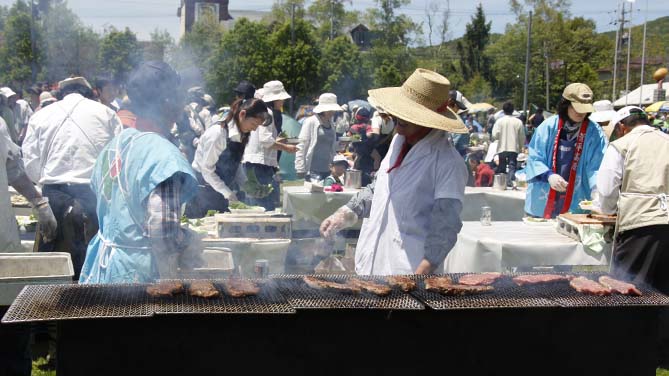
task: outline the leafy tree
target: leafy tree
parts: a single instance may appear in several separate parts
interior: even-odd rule
[[[272,63],[273,59],[268,36],[270,32],[269,27],[262,23],[250,21],[244,17],[236,21],[232,29],[224,33],[220,45],[214,49],[210,62],[210,67],[205,76],[209,92],[221,103],[229,103],[234,96],[233,90],[241,80],[247,80],[258,86],[272,79]]]
[[[492,102],[492,86],[480,73],[476,73],[467,83],[457,88],[462,92],[465,93],[468,100],[473,103],[486,102]]]
[[[457,48],[458,52],[462,59],[461,70],[463,76],[465,80],[469,80],[479,73],[487,80],[491,80],[489,58],[484,55],[484,50],[488,44],[490,39],[490,34],[491,22],[486,22],[486,18],[480,2],[476,10],[476,14],[472,17],[470,22],[466,26],[466,32],[462,39],[458,41]]]
[[[127,28],[123,31],[119,31],[112,27],[105,32],[102,38],[98,57],[98,61],[101,71],[108,73],[116,80],[120,82],[124,82],[130,73],[141,61],[141,51],[136,36],[131,30]]]
[[[315,0],[309,7],[307,11],[309,18],[314,20],[316,27],[316,32],[319,38],[324,41],[335,38],[346,33],[348,27],[355,25],[358,21],[357,12],[350,11],[346,11],[344,4],[344,0]]]
[[[7,85],[11,85],[17,88],[28,86],[33,80],[33,74],[38,74],[43,58],[43,54],[38,47],[39,39],[41,35],[39,28],[35,27],[35,34],[36,45],[33,46],[31,40],[31,18],[30,7],[22,0],[17,0],[10,9],[5,20],[3,32],[4,41],[0,47],[0,80]]]
[[[342,103],[365,95],[365,90],[370,84],[367,73],[362,64],[362,58],[359,50],[347,37],[341,36],[330,41],[326,41],[324,46],[320,69],[322,78],[320,82],[324,82],[322,90],[326,92],[332,92],[336,94]]]
[[[145,60],[166,60],[166,56],[174,47],[174,40],[171,36],[167,30],[163,30],[155,29],[150,35],[150,45],[145,51]]]
[[[284,24],[291,21],[291,15],[294,6],[295,14],[295,19],[304,19],[306,15],[305,4],[305,0],[276,0],[273,4],[269,21],[278,26],[279,27]]]

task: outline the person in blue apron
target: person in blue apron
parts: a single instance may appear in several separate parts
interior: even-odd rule
[[[175,278],[179,268],[192,268],[198,257],[193,234],[179,225],[181,205],[189,200],[196,192],[197,182],[193,170],[170,138],[170,130],[183,107],[183,100],[177,95],[180,81],[177,73],[166,63],[149,61],[142,64],[131,74],[127,88],[131,103],[128,114],[122,119],[127,127],[103,149],[96,162],[91,180],[91,186],[97,197],[97,210],[99,230],[89,244],[79,283],[135,283],[150,282],[159,278]]]
[[[558,106],[558,114],[545,120],[536,130],[530,143],[526,170],[528,185],[525,207],[525,212],[532,217],[553,218],[565,212],[583,213],[578,204],[582,201],[591,199],[591,195],[596,186],[597,173],[603,157],[606,146],[606,138],[600,127],[589,119],[588,115],[593,111],[592,100],[594,95],[587,85],[579,83],[569,84],[564,90]]]
[[[185,215],[190,218],[202,218],[211,210],[221,212],[229,211],[229,204],[240,201],[241,187],[246,179],[243,171],[240,167],[244,152],[250,133],[260,126],[266,126],[271,123],[272,119],[265,104],[261,99],[241,99],[234,102],[228,115],[223,121],[207,129],[200,139],[192,166],[198,174],[199,187],[197,197],[187,205]]]

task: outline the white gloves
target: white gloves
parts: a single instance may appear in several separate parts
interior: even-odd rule
[[[229,204],[239,202],[239,199],[237,197],[235,192],[231,192],[229,196],[225,198],[228,200]]]
[[[33,203],[33,212],[38,219],[40,235],[41,235],[44,242],[49,242],[56,238],[57,222],[50,206],[48,198],[44,197],[34,201]]]
[[[323,237],[327,239],[332,239],[339,230],[353,226],[358,220],[358,215],[346,206],[342,206],[332,215],[323,221],[320,227],[320,232]]]
[[[552,189],[553,189],[558,192],[565,192],[567,188],[568,184],[562,177],[562,176],[556,173],[554,173],[548,177],[548,181]]]

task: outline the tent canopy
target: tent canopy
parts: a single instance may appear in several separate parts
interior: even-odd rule
[[[654,90],[658,87],[656,83],[654,84],[647,84],[637,88],[626,95],[616,100],[613,104],[614,108],[619,108],[630,105],[640,105],[645,106],[650,105],[654,102],[653,97]],[[662,87],[665,90],[669,91],[669,82],[664,82]]]

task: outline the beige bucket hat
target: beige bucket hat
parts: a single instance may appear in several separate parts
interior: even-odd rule
[[[573,83],[564,88],[562,97],[570,101],[574,109],[579,113],[590,113],[594,112],[593,99],[593,93],[591,89],[585,84],[581,83]]]
[[[450,83],[447,78],[435,72],[419,68],[405,81],[401,87],[392,87],[369,90],[369,96],[389,114],[411,123],[430,128],[438,129],[454,133],[468,133],[468,129],[457,114],[447,108],[440,113],[436,111],[447,107],[443,105],[449,100]]]

